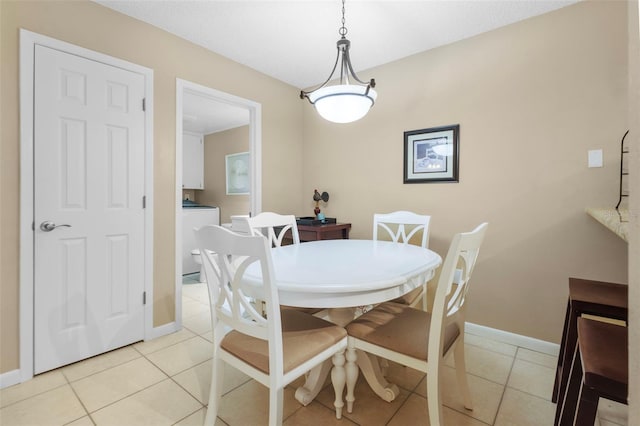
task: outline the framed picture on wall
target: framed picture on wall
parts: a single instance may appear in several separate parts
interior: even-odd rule
[[[249,152],[242,152],[240,153],[225,155],[226,175],[226,195],[248,195],[250,191],[250,180],[249,175],[250,169],[249,156]]]
[[[404,164],[403,183],[412,183],[459,182],[459,124],[404,132]]]

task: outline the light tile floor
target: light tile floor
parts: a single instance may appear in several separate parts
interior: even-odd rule
[[[199,425],[203,423],[210,382],[212,338],[206,286],[192,276],[183,287],[183,330],[148,342],[142,342],[42,374],[27,382],[0,390],[0,425],[119,425]],[[550,400],[556,361],[555,357],[473,335],[466,334],[466,351],[468,374],[474,405],[474,411],[465,410],[457,393],[453,361],[448,359],[443,376],[444,424],[458,426],[553,425],[555,406]],[[294,399],[294,389],[303,382],[300,378],[285,390],[284,425],[383,425],[396,426],[428,424],[425,377],[422,373],[391,363],[387,378],[400,387],[400,395],[391,404],[381,401],[362,380],[357,384],[354,413],[344,413],[342,420],[335,420],[333,389],[328,383],[315,400],[305,408]],[[216,425],[266,425],[268,410],[268,389],[228,366],[225,372],[225,389]],[[602,401],[598,420],[601,426],[626,425],[626,406],[606,401]]]

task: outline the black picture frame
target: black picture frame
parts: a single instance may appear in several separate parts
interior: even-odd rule
[[[404,131],[404,161],[403,180],[404,184],[415,183],[459,182],[459,138],[460,128],[459,124],[408,131]]]

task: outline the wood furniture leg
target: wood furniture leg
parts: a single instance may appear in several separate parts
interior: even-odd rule
[[[588,387],[583,385],[580,392],[579,403],[575,418],[575,425],[585,425],[594,424],[597,413],[599,398],[599,393]]]
[[[554,423],[554,426],[569,426],[573,425],[575,415],[575,411],[577,403],[577,399],[574,395],[578,395],[580,388],[580,384],[582,376],[582,369],[579,352],[577,346],[575,347],[570,368],[570,376],[567,381],[565,390],[561,397],[558,398],[559,401],[557,405]]]
[[[558,403],[560,391],[559,386],[560,388],[561,377],[563,364],[566,362],[565,352],[565,348],[567,340],[568,325],[571,317],[571,299],[569,298],[567,302],[567,306],[565,316],[563,331],[560,345],[559,354],[557,362],[557,368],[554,383],[554,387],[552,393],[552,402]]]

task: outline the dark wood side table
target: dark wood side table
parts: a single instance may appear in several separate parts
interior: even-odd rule
[[[349,239],[349,234],[351,227],[351,223],[336,223],[332,224],[312,225],[298,225],[298,229],[301,242],[336,239]]]
[[[349,239],[349,232],[351,227],[351,223],[331,223],[333,224],[310,225],[297,225],[300,239],[300,242],[305,242],[322,240],[341,239]],[[282,240],[286,244],[292,244],[291,232],[289,229]]]

